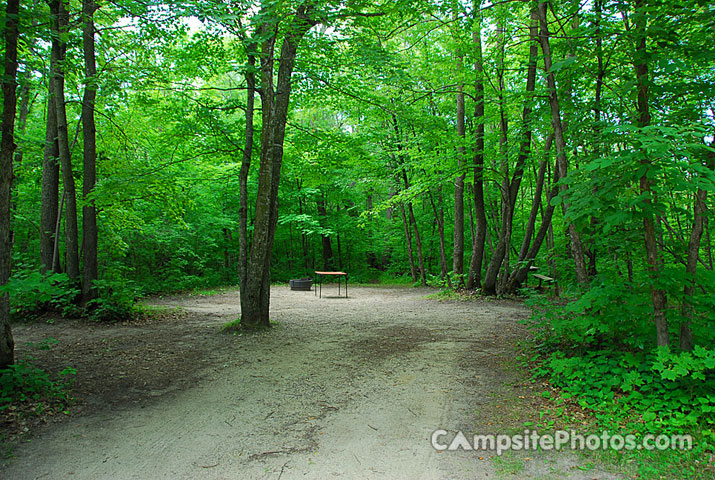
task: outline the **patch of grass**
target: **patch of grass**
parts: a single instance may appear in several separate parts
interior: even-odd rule
[[[402,286],[406,286],[411,285],[414,283],[412,279],[409,275],[398,275],[387,273],[386,272],[379,275],[376,280],[379,284],[383,285]]]
[[[504,476],[517,475],[524,471],[524,461],[520,458],[510,452],[506,452],[499,456],[494,456],[492,460],[493,464],[496,469],[498,474]]]
[[[455,301],[466,302],[478,299],[479,297],[467,292],[451,289],[442,289],[436,292],[425,296],[426,300],[427,299],[442,301]]]
[[[213,296],[223,294],[237,289],[237,286],[215,286],[217,287],[201,288],[197,288],[190,291],[189,294],[195,296]]]

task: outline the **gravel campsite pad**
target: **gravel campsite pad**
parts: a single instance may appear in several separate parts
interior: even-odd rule
[[[101,325],[60,320],[52,324],[40,322],[15,327],[18,356],[31,355],[36,365],[56,372],[69,365],[78,369],[73,394],[77,399],[70,416],[37,428],[35,439],[16,445],[0,476],[10,479],[235,479],[354,478],[358,479],[621,478],[595,468],[577,452],[514,452],[498,458],[494,451],[436,451],[429,442],[433,431],[440,429],[476,434],[519,432],[525,421],[538,419],[538,388],[518,372],[513,345],[526,334],[518,321],[528,316],[528,309],[517,302],[504,300],[440,301],[429,297],[435,290],[406,288],[351,287],[349,298],[339,298],[329,285],[323,287],[323,298],[277,286],[272,289],[271,317],[276,327],[258,334],[230,335],[221,332],[221,326],[239,316],[239,293],[232,290],[217,294],[153,298],[149,303],[160,311],[152,320],[121,325]],[[58,341],[50,350],[32,348],[50,336]]]

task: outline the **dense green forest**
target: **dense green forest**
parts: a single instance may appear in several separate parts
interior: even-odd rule
[[[648,397],[647,388],[663,397],[676,424],[713,429],[715,353],[715,280],[712,236],[715,175],[715,6],[707,0],[459,1],[265,0],[155,2],[151,0],[8,0],[4,14],[1,218],[2,366],[13,363],[10,320],[48,309],[102,320],[130,315],[134,301],[141,295],[228,284],[240,284],[244,325],[268,325],[269,284],[312,275],[315,269],[342,269],[355,281],[415,283],[485,295],[527,295],[535,305],[534,324],[546,368],[565,385],[574,385],[575,365],[594,378],[622,369],[617,391]],[[558,301],[525,288],[532,266],[555,282],[548,290]]]

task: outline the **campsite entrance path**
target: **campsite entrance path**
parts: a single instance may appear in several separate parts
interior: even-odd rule
[[[58,345],[39,359],[40,363],[71,362],[78,366],[77,393],[82,401],[68,420],[43,428],[35,439],[16,448],[13,459],[0,472],[0,477],[11,479],[352,479],[619,478],[586,466],[589,461],[576,452],[520,452],[497,458],[494,452],[436,452],[429,441],[433,430],[462,431],[466,434],[517,433],[538,413],[537,388],[520,375],[514,359],[514,343],[525,335],[517,320],[528,317],[528,309],[517,302],[481,300],[462,302],[425,298],[435,290],[407,288],[352,287],[348,299],[272,287],[271,318],[277,325],[269,331],[252,335],[229,335],[219,332],[222,325],[239,317],[239,293],[232,290],[213,295],[155,298],[149,303],[170,308],[163,319],[147,323],[109,326],[65,323],[20,326],[15,330],[18,346],[50,336],[59,340]]]

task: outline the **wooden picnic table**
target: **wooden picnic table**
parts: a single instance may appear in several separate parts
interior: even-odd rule
[[[338,293],[340,297],[341,279],[343,276],[345,279],[345,297],[348,298],[348,274],[344,272],[338,271],[314,271],[317,277],[318,283],[319,288],[315,290],[316,293],[320,292],[320,298],[322,298],[322,281],[323,277],[337,277],[338,283]]]

